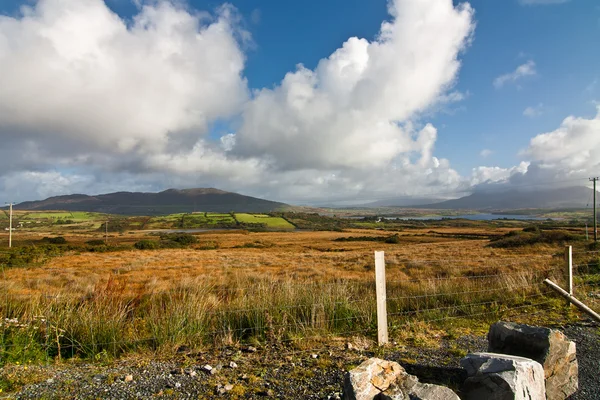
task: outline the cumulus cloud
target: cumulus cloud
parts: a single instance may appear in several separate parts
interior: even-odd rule
[[[475,168],[473,168],[471,178],[471,185],[475,186],[488,183],[500,184],[508,182],[508,180],[516,174],[522,174],[526,173],[531,163],[523,161],[517,166],[509,168],[491,167],[482,166]]]
[[[451,1],[423,0],[407,0],[390,2],[390,12],[395,17],[393,21],[383,23],[377,39],[372,42],[354,37],[349,39],[329,57],[320,61],[314,71],[299,65],[296,71],[288,73],[280,84],[273,89],[261,89],[244,109],[242,125],[236,137],[235,153],[242,155],[259,155],[270,159],[280,168],[292,170],[311,167],[324,168],[372,168],[385,166],[401,154],[413,152],[430,153],[436,137],[430,126],[416,132],[408,122],[420,112],[435,104],[454,81],[460,65],[458,55],[465,47],[473,30],[472,9],[467,4],[454,8]]]
[[[597,172],[600,165],[600,106],[596,116],[588,119],[580,117],[570,116],[564,119],[559,128],[551,132],[540,134],[531,139],[529,147],[525,153],[535,162],[548,169],[561,170],[571,174],[581,172],[586,173]]]
[[[473,9],[467,4],[454,6],[452,0],[396,0],[389,3],[391,20],[383,22],[375,40],[353,37],[312,69],[300,65],[275,86],[250,93],[244,75],[244,43],[250,38],[234,8],[224,5],[212,13],[193,11],[169,1],[139,2],[139,13],[127,22],[111,11],[102,0],[39,0],[34,7],[25,7],[19,17],[0,16],[0,129],[0,165],[6,172],[0,179],[4,194],[15,190],[16,182],[26,180],[29,186],[22,186],[20,199],[80,191],[95,193],[123,188],[153,190],[169,187],[213,186],[288,201],[324,201],[401,191],[408,195],[462,188],[470,183],[451,168],[449,160],[434,156],[438,130],[422,120],[427,111],[449,102],[462,100],[462,94],[451,91],[460,67],[460,53],[466,49],[474,32]],[[211,126],[220,121],[234,121],[235,130],[219,138],[212,137]]]
[[[49,150],[48,161],[71,162],[73,153],[92,162],[107,154],[137,157],[183,147],[207,132],[210,121],[236,114],[247,97],[247,87],[242,75],[245,58],[236,39],[236,13],[228,6],[221,7],[215,16],[192,14],[167,2],[144,5],[129,25],[110,10],[102,0],[40,0],[34,8],[24,8],[21,18],[0,17],[0,137],[8,137],[17,142],[18,154],[27,153],[25,146]]]
[[[555,187],[565,187],[586,184],[588,177],[597,175],[600,167],[600,106],[596,115],[590,118],[570,116],[564,119],[559,127],[554,131],[538,134],[531,139],[528,148],[522,151],[520,155],[528,160],[513,168],[505,169],[494,167],[481,167],[474,169],[471,183],[485,189],[486,185],[495,181],[495,188],[501,183],[505,187],[515,186],[528,187],[542,184]]]
[[[521,79],[525,77],[538,75],[537,74],[535,61],[530,60],[525,63],[517,67],[513,72],[502,75],[494,79],[493,84],[496,88],[500,88],[509,83],[514,83]]]

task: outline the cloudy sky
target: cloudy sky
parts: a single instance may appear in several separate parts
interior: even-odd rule
[[[1,0],[0,9],[0,199],[16,202],[72,193],[96,194],[117,191],[157,191],[169,188],[212,187],[298,204],[358,202],[405,196],[422,197],[456,197],[489,187],[586,184],[588,176],[600,175],[600,4],[595,0],[474,0],[466,3],[449,0],[307,0],[299,2],[272,0],[233,0],[227,3],[211,0]]]

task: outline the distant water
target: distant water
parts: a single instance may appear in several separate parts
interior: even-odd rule
[[[452,216],[433,216],[411,217],[385,217],[385,219],[390,220],[431,220],[454,219],[464,219],[478,221],[486,221],[507,219],[510,220],[544,220],[549,219],[536,216],[528,215],[495,214],[489,214],[483,213],[481,214],[472,214]]]

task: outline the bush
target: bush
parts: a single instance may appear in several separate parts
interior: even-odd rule
[[[150,250],[157,249],[161,246],[159,246],[158,242],[153,241],[149,240],[143,240],[136,242],[134,245],[135,248],[139,250]]]
[[[58,245],[67,244],[67,240],[64,237],[60,236],[58,237],[51,238],[49,237],[44,237],[41,241],[45,243],[53,244]]]
[[[161,235],[161,241],[172,242],[176,243],[181,246],[186,246],[197,243],[198,239],[194,235],[183,233],[175,233],[173,234]],[[164,245],[167,247],[170,245],[166,244]]]
[[[394,235],[387,237],[384,242],[390,244],[395,244],[400,243],[400,239],[398,235],[399,234],[394,234]]]
[[[576,235],[569,232],[561,231],[540,231],[537,233],[512,231],[497,239],[492,240],[492,242],[488,246],[498,248],[511,248],[537,244],[562,244],[568,242],[579,241],[584,239],[584,237],[580,235]]]
[[[541,231],[539,226],[536,225],[532,226],[524,227],[523,232],[536,233],[540,233]]]

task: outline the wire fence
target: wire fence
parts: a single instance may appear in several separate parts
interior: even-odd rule
[[[0,282],[4,299],[0,298],[0,363],[25,359],[50,362],[55,359],[116,357],[137,350],[204,346],[215,347],[247,343],[276,343],[288,353],[317,351],[331,341],[356,336],[373,341],[377,336],[377,304],[374,275],[371,279],[347,279],[333,278],[319,282],[289,278],[237,278],[221,282],[189,280],[166,290],[145,293],[129,292],[116,276],[84,296],[64,293],[35,292],[35,283],[31,284],[31,294],[12,290],[3,268]],[[393,258],[387,276],[387,315],[392,341],[408,324],[421,323],[443,328],[458,321],[481,325],[505,318],[526,322],[534,316],[546,314],[550,311],[565,311],[564,302],[542,283],[547,278],[565,286],[565,260],[555,254],[528,257],[516,256],[497,259],[453,259],[437,260]],[[600,284],[600,269],[595,252],[576,252],[573,257],[574,293],[594,302]]]

